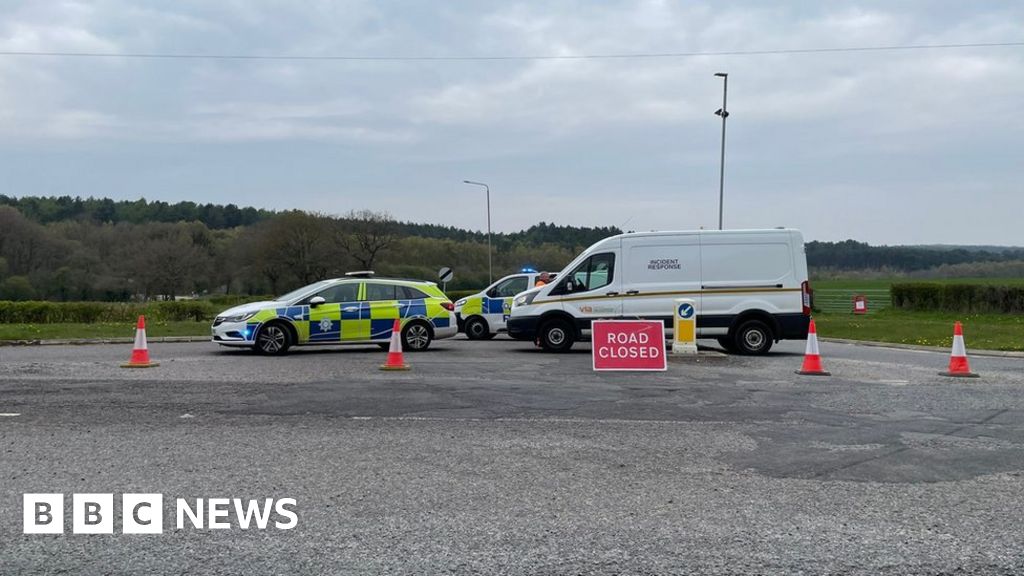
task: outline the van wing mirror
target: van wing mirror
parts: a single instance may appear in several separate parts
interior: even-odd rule
[[[312,307],[316,307],[320,305],[325,304],[326,302],[325,298],[321,296],[313,296],[309,301],[309,305]]]

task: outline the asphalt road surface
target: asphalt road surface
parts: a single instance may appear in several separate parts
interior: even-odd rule
[[[460,340],[437,342],[429,352],[407,355],[412,372],[388,374],[377,369],[385,354],[375,348],[302,349],[280,360],[220,349],[211,344],[158,344],[150,350],[161,367],[139,371],[118,368],[130,353],[127,346],[0,347],[0,574],[1019,574],[1024,569],[1024,358],[971,357],[980,380],[940,378],[948,355],[837,344],[821,345],[830,378],[797,377],[803,344],[786,342],[767,358],[708,356],[698,361],[673,361],[665,374],[592,373],[587,345],[568,355],[550,355],[513,341],[471,342]],[[176,529],[174,500],[213,498],[295,498],[299,524],[293,529]],[[78,493],[163,493],[164,534],[122,534],[119,518],[111,535],[71,534],[71,496]],[[66,530],[61,536],[22,534],[23,493],[64,493]]]

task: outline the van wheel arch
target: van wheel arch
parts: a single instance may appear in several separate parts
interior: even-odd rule
[[[736,331],[741,325],[750,320],[759,320],[765,323],[772,331],[772,339],[776,342],[780,341],[781,327],[775,317],[770,313],[766,311],[758,309],[745,311],[737,316],[733,321],[729,328],[728,334],[731,339],[734,336]]]
[[[736,319],[730,328],[727,338],[733,342],[737,353],[748,355],[759,355],[767,353],[775,342],[779,341],[780,328],[776,320],[767,312],[758,310],[741,313]]]

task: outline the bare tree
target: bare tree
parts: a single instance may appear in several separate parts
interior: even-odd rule
[[[397,223],[388,212],[376,212],[369,210],[350,211],[341,221],[343,228],[339,236],[339,241],[345,249],[360,265],[365,270],[372,270],[374,265],[381,253],[389,248],[397,238]]]

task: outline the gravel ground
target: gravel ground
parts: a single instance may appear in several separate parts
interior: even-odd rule
[[[384,354],[376,349],[315,349],[274,360],[220,349],[204,343],[153,346],[158,369],[122,370],[129,350],[116,346],[0,348],[0,491],[0,574],[323,574],[1024,574],[1024,475],[1024,359],[971,358],[981,380],[952,380],[936,375],[948,361],[944,354],[824,343],[822,349],[831,378],[796,377],[802,346],[788,342],[767,358],[706,356],[699,361],[673,361],[667,372],[655,374],[592,373],[587,349],[558,357],[537,352],[529,345],[500,339],[490,342],[444,341],[427,353],[406,356],[414,370],[396,374],[377,371]],[[299,523],[295,530],[175,530],[174,498],[296,498]],[[71,493],[163,493],[165,530],[161,535],[121,535],[119,519],[113,535],[75,535],[70,530]],[[57,492],[65,494],[67,528],[64,535],[22,535],[22,493]]]

